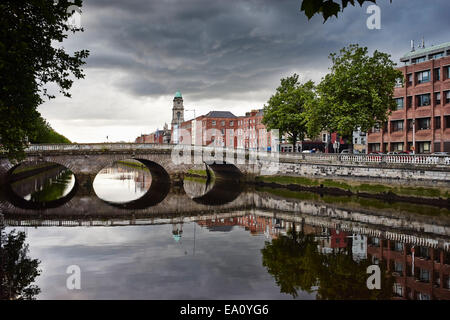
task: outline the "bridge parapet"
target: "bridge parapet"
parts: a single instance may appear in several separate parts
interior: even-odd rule
[[[337,154],[315,153],[308,154],[304,153],[282,153],[262,151],[238,149],[222,148],[218,147],[184,146],[169,144],[116,143],[97,143],[93,144],[43,144],[31,145],[26,149],[26,153],[31,154],[36,153],[71,152],[109,152],[115,152],[119,151],[123,152],[148,151],[171,152],[181,147],[187,148],[191,147],[192,154],[198,148],[204,152],[212,152],[223,151],[225,161],[227,154],[233,154],[235,158],[240,158],[247,159],[252,156],[259,160],[289,162],[294,161],[325,163],[354,164],[405,164],[450,167],[450,155],[428,155],[424,154],[414,155],[357,154]],[[275,153],[278,156],[274,157]]]

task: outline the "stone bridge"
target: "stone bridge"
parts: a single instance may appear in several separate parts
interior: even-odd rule
[[[237,149],[179,145],[121,143],[100,143],[98,144],[72,144],[32,145],[27,148],[25,161],[34,163],[39,162],[50,162],[60,164],[71,170],[74,174],[79,184],[83,185],[85,181],[92,182],[96,174],[102,169],[120,160],[133,159],[140,161],[148,167],[155,179],[168,177],[172,180],[182,180],[185,174],[192,169],[196,170],[205,169],[208,164],[209,169],[219,171],[223,174],[232,176],[239,172],[244,179],[250,179],[257,175],[294,175],[318,178],[324,177],[339,178],[372,179],[390,179],[399,183],[418,182],[422,184],[450,186],[450,156],[426,155],[376,155],[354,154],[286,154],[275,152],[253,151]],[[20,164],[10,162],[5,155],[0,154],[0,184],[8,183],[8,175]]]

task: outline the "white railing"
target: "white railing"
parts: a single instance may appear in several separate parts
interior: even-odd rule
[[[304,153],[279,153],[279,154],[264,151],[260,152],[240,149],[229,149],[225,148],[221,149],[208,147],[203,147],[204,151],[212,150],[233,151],[239,154],[243,154],[247,155],[252,152],[256,153],[259,160],[264,158],[276,160],[278,157],[271,157],[274,155],[279,155],[279,160],[297,161],[319,162],[351,164],[366,163],[405,164],[450,166],[450,156],[446,155],[395,155],[373,154],[337,154],[315,153],[310,154]],[[132,151],[137,150],[171,150],[175,145],[169,144],[131,143],[96,143],[92,144],[45,144],[31,145],[25,149],[27,153],[54,151],[124,151],[128,150]]]

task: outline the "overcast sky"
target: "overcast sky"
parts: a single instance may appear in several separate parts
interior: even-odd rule
[[[348,8],[336,18],[323,23],[322,17],[316,16],[309,21],[300,10],[301,0],[101,0],[84,0],[80,22],[86,31],[69,37],[63,44],[68,51],[87,49],[91,52],[84,69],[87,77],[74,83],[71,99],[60,96],[40,106],[39,110],[55,129],[74,142],[104,142],[109,135],[109,141],[132,141],[142,133],[149,133],[171,121],[172,100],[176,91],[181,90],[186,110],[195,109],[196,117],[211,110],[228,110],[239,116],[252,109],[263,107],[278,85],[280,78],[299,73],[302,81],[311,79],[318,82],[330,66],[328,55],[353,42],[391,54],[394,61],[400,63],[399,58],[410,50],[410,39],[418,41],[424,36],[426,46],[450,41],[450,2],[446,0],[393,0],[392,4],[387,0],[378,0],[381,10],[381,30],[369,30],[366,26],[368,5]],[[185,111],[185,120],[193,118],[195,112]]]

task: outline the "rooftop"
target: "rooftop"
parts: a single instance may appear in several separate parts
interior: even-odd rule
[[[174,98],[182,98],[182,96],[180,92],[181,91],[177,91]]]
[[[209,113],[205,115],[205,117],[214,118],[237,118],[234,114],[228,111],[210,111]]]
[[[413,51],[411,51],[405,54],[405,55],[399,60],[403,62],[407,62],[411,59],[417,58],[425,56],[427,60],[433,58],[429,56],[431,55],[443,52],[444,56],[449,55],[447,50],[450,50],[450,42],[440,44],[425,48],[419,48]]]

